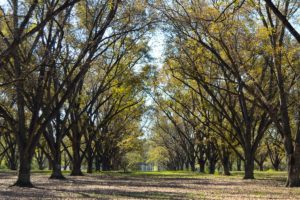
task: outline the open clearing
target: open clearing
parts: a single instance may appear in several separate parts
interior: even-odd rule
[[[67,180],[61,181],[48,179],[49,173],[34,172],[32,176],[32,181],[36,187],[32,188],[9,187],[16,179],[16,172],[0,172],[0,199],[83,199],[87,198],[94,199],[236,199],[300,199],[300,188],[284,188],[285,172],[256,172],[256,180],[243,180],[241,173],[234,173],[234,175],[229,177],[218,175],[199,174],[190,172],[146,172],[124,173],[111,172],[107,173],[97,173],[80,177],[76,177],[66,176]]]

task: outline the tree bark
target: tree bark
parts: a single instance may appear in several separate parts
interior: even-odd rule
[[[191,169],[193,172],[196,171],[195,164],[195,159],[194,159],[189,162],[189,163],[191,167]]]
[[[109,171],[111,169],[110,162],[109,157],[108,159],[105,155],[103,158],[102,156],[102,170],[105,171]]]
[[[244,165],[245,165],[245,172],[244,179],[254,179],[254,156],[250,153],[252,152],[246,152],[245,155],[246,153]]]
[[[86,147],[88,148],[87,153],[87,173],[92,173],[93,171],[93,162],[94,158],[93,153],[93,149],[90,147]]]
[[[209,164],[209,174],[214,174],[215,172],[215,168],[216,162],[212,161],[210,161]]]
[[[184,162],[181,162],[178,168],[181,170],[184,170]]]
[[[199,166],[199,172],[201,173],[205,173],[205,162],[206,164],[205,160],[200,160],[199,163],[200,168]]]
[[[295,148],[294,153],[287,156],[288,172],[288,176],[286,184],[287,187],[299,187],[300,185],[300,178],[299,180],[300,171],[299,167],[300,165],[300,146],[299,144],[295,144]]]
[[[53,166],[52,173],[50,177],[50,179],[56,179],[61,180],[65,179],[65,178],[62,173],[61,170],[61,164],[58,162],[53,160]]]
[[[273,163],[272,164],[275,171],[279,171],[280,164],[280,160],[278,161],[277,161]]]
[[[18,177],[17,181],[14,185],[14,186],[25,187],[33,187],[33,186],[30,179],[31,164],[32,156],[29,155],[29,153],[22,151],[20,151],[20,155],[19,162],[20,164],[18,173]],[[24,148],[19,148],[22,149]]]
[[[230,172],[230,168],[229,157],[225,156],[224,155],[222,163],[223,165],[224,175],[228,176],[231,175]]]
[[[222,143],[221,151],[220,155],[222,155],[221,159],[223,167],[223,171],[224,175],[228,176],[231,175],[230,172],[230,153],[228,149],[228,147],[227,147],[223,144]]]
[[[73,176],[83,176],[83,174],[81,170],[81,161],[80,157],[79,152],[75,153],[77,152],[74,152],[72,166],[72,170],[70,175]]]
[[[87,165],[88,163],[87,169],[87,173],[92,173],[93,171],[93,159],[91,156],[91,158],[87,160]]]
[[[260,171],[264,171],[263,162],[261,163],[259,163],[259,169]]]
[[[241,168],[241,159],[238,157],[236,161],[237,167],[237,171],[242,171]]]
[[[53,169],[52,164],[52,162],[50,158],[48,158],[48,170],[52,170]]]
[[[95,169],[96,171],[100,171],[101,169],[101,164],[99,156],[97,155],[95,158]]]
[[[201,145],[199,148],[200,149],[198,161],[199,167],[199,171],[200,173],[204,173],[205,171],[205,167],[206,159],[204,158],[205,150]]]
[[[81,162],[82,162],[80,153],[80,149],[81,135],[78,131],[78,129],[74,130],[72,130],[73,134],[72,143],[73,156],[72,163],[72,170],[70,175],[73,176],[83,176],[83,174],[81,170]]]
[[[18,166],[17,161],[18,160],[17,153],[16,145],[15,143],[11,143],[11,141],[7,139],[6,141],[8,141],[8,145],[10,145],[11,146],[7,152],[6,155],[7,165],[10,170],[17,170],[17,164]]]
[[[11,158],[8,159],[8,166],[10,170],[17,170],[17,159],[15,155],[11,155]]]
[[[73,160],[72,170],[70,175],[73,176],[83,176],[83,174],[81,170],[81,162],[78,160]]]
[[[189,170],[189,166],[190,168],[189,163],[187,160],[185,163],[185,169],[188,170]]]
[[[50,179],[57,179],[62,180],[66,178],[62,175],[61,168],[61,155],[60,148],[58,148],[54,151],[57,151],[54,153],[54,157],[52,161],[52,167],[53,165],[52,173],[50,177]]]

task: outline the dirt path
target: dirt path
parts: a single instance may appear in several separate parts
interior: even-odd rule
[[[66,181],[49,180],[47,175],[33,175],[32,181],[37,188],[29,188],[9,187],[16,180],[16,175],[9,173],[0,173],[0,199],[84,199],[88,198],[95,199],[232,199],[236,200],[241,199],[300,199],[300,188],[285,188],[282,181],[270,179],[258,180],[243,180],[239,177],[227,177],[217,176],[219,177],[209,176],[192,178],[145,176],[119,176],[97,175],[87,175],[83,177],[72,177],[68,176]]]

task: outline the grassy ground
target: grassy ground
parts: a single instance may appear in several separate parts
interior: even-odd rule
[[[176,172],[172,171],[156,172],[143,172],[123,173],[115,172],[97,173],[80,177],[73,177],[67,176],[67,180],[63,181],[53,180],[48,179],[50,171],[33,171],[32,180],[36,187],[34,188],[27,188],[9,187],[16,179],[16,173],[9,171],[0,171],[0,199],[84,199],[88,198],[93,199],[236,199],[300,199],[300,188],[285,188],[284,184],[286,172],[255,172],[256,180],[242,180],[242,172],[233,172],[232,176],[228,177],[220,175],[212,175],[181,171]]]

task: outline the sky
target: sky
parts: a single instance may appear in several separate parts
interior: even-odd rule
[[[156,31],[155,31],[152,37],[149,42],[150,49],[150,54],[153,58],[153,60],[152,64],[153,64],[160,68],[162,65],[164,58],[164,49],[166,44],[165,43],[165,38],[164,33],[160,30]]]

